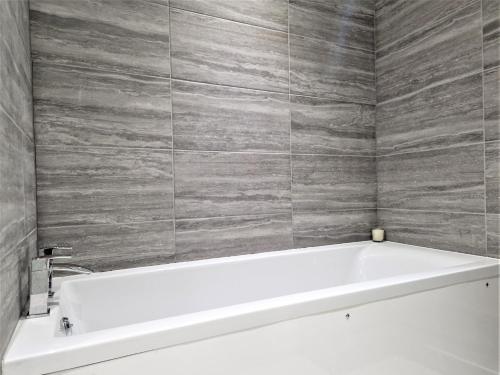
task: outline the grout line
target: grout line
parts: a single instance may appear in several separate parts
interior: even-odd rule
[[[486,144],[485,111],[485,97],[484,93],[485,89],[484,54],[484,29],[483,10],[483,6],[482,1],[479,1],[480,5],[481,32],[481,60],[482,70],[481,74],[482,84],[482,119],[483,141],[483,183],[484,195],[483,199],[484,205],[484,244],[485,248],[484,250],[487,255],[488,252],[488,232],[487,209],[487,192],[486,169]]]
[[[139,225],[144,224],[167,223],[174,221],[171,219],[163,219],[159,220],[151,220],[122,222],[106,223],[84,223],[80,224],[58,225],[39,225],[38,228],[39,230],[54,229],[75,228],[84,227],[103,227],[120,226]]]
[[[378,207],[378,210],[394,211],[415,212],[434,213],[453,214],[470,215],[479,216],[483,216],[484,214],[483,213],[475,212],[453,211],[436,210],[414,209],[391,208],[389,208],[391,207]]]
[[[291,239],[292,247],[296,246],[295,245],[294,224],[294,211],[293,188],[293,160],[292,156],[293,152],[292,131],[292,108],[291,85],[291,49],[290,26],[290,2],[291,1],[287,0],[287,23],[288,31],[287,35],[288,47],[288,84],[289,88],[288,92],[289,110],[289,148],[290,182],[290,195],[291,225]]]
[[[374,66],[374,83],[375,97],[374,120],[374,138],[375,148],[374,152],[376,156],[375,157],[375,188],[375,226],[379,228],[379,217],[378,213],[379,205],[379,175],[378,171],[379,165],[379,160],[377,157],[378,152],[377,137],[377,131],[378,127],[377,124],[378,92],[377,77],[378,79],[377,70],[377,57],[376,53],[377,39],[377,11],[375,1],[373,3],[374,8],[373,17],[373,26]]]
[[[441,147],[431,148],[423,150],[419,150],[403,152],[396,152],[385,154],[375,156],[378,158],[391,157],[399,155],[416,154],[427,153],[437,151],[452,149],[461,148],[465,148],[475,146],[482,145],[485,143],[481,141],[477,142],[475,142],[468,144],[463,145],[461,144],[457,145],[453,145]]]
[[[171,57],[172,45],[171,46],[172,36],[171,27],[172,23],[171,10],[172,9],[169,5],[168,9],[169,33],[169,52],[170,78],[170,109],[171,131],[171,144],[172,148],[171,157],[172,179],[172,209],[173,231],[173,242],[172,246],[174,259],[175,261],[176,251],[176,218],[175,179],[175,157],[174,134],[173,104],[174,102],[174,92],[172,88],[172,82],[173,62]]]

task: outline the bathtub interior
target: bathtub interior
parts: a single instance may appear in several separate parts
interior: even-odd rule
[[[388,243],[378,244],[368,242],[352,245],[332,246],[202,261],[124,271],[111,272],[63,283],[60,292],[60,316],[68,316],[75,325],[72,334],[79,334],[220,308],[294,294],[408,274],[432,271],[481,261],[481,257],[433,250]],[[62,334],[57,328],[56,335]]]

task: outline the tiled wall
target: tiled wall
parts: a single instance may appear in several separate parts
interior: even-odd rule
[[[499,115],[500,101],[499,46],[500,4],[499,0],[395,0],[377,0],[376,5],[376,48],[377,96],[376,123],[377,134],[378,218],[380,224],[386,228],[389,240],[484,255],[495,256],[499,255],[500,218],[500,119]]]
[[[66,243],[74,246],[80,262],[102,270],[140,265],[367,239],[376,219],[374,39],[374,4],[372,0],[241,0],[85,1],[31,0],[31,15],[38,186],[38,219],[40,244]]]
[[[36,244],[35,176],[31,84],[31,72],[28,9],[28,2],[19,0],[2,0],[0,6],[0,184],[0,360],[18,320],[21,310],[27,299],[28,275],[27,271],[30,259],[34,255]]]

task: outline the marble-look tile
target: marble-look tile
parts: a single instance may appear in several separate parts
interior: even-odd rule
[[[500,141],[493,142],[486,142],[485,157],[485,170],[486,192],[486,207],[487,213],[496,214],[500,214]]]
[[[376,0],[376,23],[377,27],[376,38],[376,50],[381,49],[386,47],[400,39],[418,31],[419,29],[431,27],[435,23],[451,14],[455,13],[465,7],[478,2],[478,0],[395,0]]]
[[[37,164],[37,174],[38,222],[40,226],[61,226],[83,224],[103,224],[136,222],[172,219],[173,192],[171,152],[166,150],[45,146],[38,146],[36,150]]]
[[[377,153],[382,155],[393,152],[410,151],[419,151],[452,146],[466,145],[483,141],[483,134],[482,75],[478,74],[456,80],[452,82],[430,88],[378,105],[376,113],[377,133]]]
[[[387,240],[421,246],[479,255],[484,255],[486,251],[485,234],[485,223],[484,214],[475,214],[423,211],[380,209],[378,211],[378,225],[382,227],[386,230],[386,236]]]
[[[60,227],[51,227],[39,228],[39,242],[41,246],[57,244],[69,245],[73,247],[74,255],[72,261],[98,271],[104,271],[122,268],[138,267],[169,262],[173,260],[174,252],[174,235],[173,220],[138,223],[102,225],[83,225]]]
[[[24,233],[27,234],[36,228],[37,223],[36,210],[37,210],[36,203],[36,185],[35,162],[35,147],[32,141],[25,137],[23,137],[23,156],[24,200]]]
[[[372,51],[374,48],[374,1],[366,0],[347,1],[341,0],[291,0],[289,14],[290,33],[309,37],[323,39],[341,45],[364,49]]]
[[[275,215],[237,216],[231,217],[176,220],[176,261],[181,261],[246,254],[268,251],[288,249],[293,247],[292,234],[291,216],[286,214]]]
[[[268,92],[173,80],[172,85],[172,94],[175,98],[173,105],[173,119],[176,149],[191,150],[220,151],[247,151],[288,152],[290,147],[290,116],[288,95]]]
[[[282,92],[288,93],[289,72],[288,67],[288,39],[286,33],[247,25],[235,22],[198,14],[172,9],[171,14],[171,27],[172,37],[171,44],[172,74],[174,78],[209,83],[248,88]]]
[[[37,0],[30,3],[31,37],[32,53],[35,63],[42,61],[65,65],[131,74],[148,75],[166,77],[170,76],[169,53],[169,8],[165,0],[149,0],[119,1],[111,0],[79,1]]]
[[[371,157],[339,156],[311,155],[292,155],[292,174],[293,178],[292,189],[292,197],[294,213],[300,211],[326,211],[365,208],[375,208],[376,200],[376,167],[375,158]]]
[[[307,38],[290,34],[290,89],[293,94],[330,98],[342,101],[375,104],[374,63],[374,56],[372,52],[343,47],[326,41]]]
[[[288,0],[212,0],[208,1],[204,0],[171,0],[170,6],[177,8],[226,19],[257,26],[284,31],[288,31]]]
[[[289,155],[279,154],[223,153],[215,152],[175,152],[175,201],[176,219],[265,214],[289,213],[291,208],[290,191],[290,162]]]
[[[292,146],[292,153],[316,154],[355,155],[373,155],[375,151],[375,106],[368,105],[340,102],[334,100],[297,96],[291,96]]]
[[[437,23],[422,29],[410,38],[398,42],[389,49],[377,52],[376,64],[377,78],[377,95],[378,103],[422,89],[429,85],[447,81],[459,76],[482,71],[482,38],[480,4],[476,1],[472,5],[462,9]]]
[[[482,0],[483,22],[483,43],[484,69],[488,69],[500,66],[500,1],[496,0]]]
[[[482,144],[460,147],[379,157],[377,159],[378,197],[378,207],[383,208],[412,209],[425,210],[484,213],[484,150]]]
[[[500,68],[496,68],[488,71],[485,71],[483,75],[484,79],[484,116],[485,136],[485,140],[488,141],[500,140]]]
[[[170,102],[170,80],[165,78],[110,73],[105,71],[36,62],[34,68],[35,126],[38,145],[73,145],[172,148],[172,141]]]
[[[4,252],[11,250],[24,235],[24,184],[23,167],[24,161],[23,154],[23,137],[22,133],[5,113],[0,105],[0,211],[0,259]]]
[[[369,240],[371,236],[370,231],[376,224],[376,210],[351,210],[353,211],[318,212],[294,212],[293,228],[294,244],[296,248],[312,246],[317,246],[340,243]]]
[[[496,214],[487,214],[487,255],[496,257],[500,258],[500,215]]]

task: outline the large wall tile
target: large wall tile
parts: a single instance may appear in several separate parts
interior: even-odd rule
[[[500,68],[496,68],[483,73],[484,81],[484,116],[485,136],[485,140],[488,141],[500,140]]]
[[[308,154],[331,154],[340,155],[344,154],[355,155],[373,155],[375,151],[375,106],[341,102],[333,100],[298,96],[291,96],[292,152]]]
[[[482,0],[483,22],[483,43],[484,65],[484,69],[488,69],[500,66],[500,2],[497,0]]]
[[[176,149],[191,150],[226,151],[251,151],[288,152],[290,148],[290,119],[288,95],[274,93],[173,80],[172,85],[173,95],[175,99],[173,105],[173,117]]]
[[[465,7],[478,2],[477,0],[394,0],[376,0],[376,49],[384,48],[401,38],[411,34],[418,33],[418,30],[431,27],[445,17],[460,10]]]
[[[282,0],[212,0],[208,1],[204,0],[170,0],[170,5],[173,7],[222,18],[247,24],[285,31],[288,31],[288,0]]]
[[[487,214],[487,255],[489,256],[500,257],[500,215],[496,214]]]
[[[348,242],[369,240],[371,236],[370,231],[376,224],[376,210],[352,210],[354,211],[316,212],[294,212],[293,228],[294,226],[294,247],[302,247],[317,246]]]
[[[291,208],[290,195],[290,164],[289,155],[275,154],[223,153],[205,152],[201,153],[183,152],[175,152],[175,190],[176,218],[191,218],[248,215],[254,214],[289,213]]]
[[[292,173],[293,177],[292,196],[294,212],[305,211],[339,210],[361,208],[375,208],[376,200],[376,186],[375,159],[370,157],[333,156],[314,155],[292,155]]]
[[[80,224],[103,224],[136,222],[171,219],[173,206],[171,152],[165,150],[73,147],[66,148],[57,146],[38,146],[37,153],[38,222],[40,226],[60,226]]]
[[[421,246],[481,255],[485,255],[485,220],[483,214],[473,214],[442,212],[395,210],[379,209],[378,214],[379,225],[385,228],[386,232],[387,240]]]
[[[166,148],[172,146],[171,112],[170,107],[170,80],[156,77],[110,73],[106,71],[40,63],[34,65],[35,125],[38,145],[64,144],[71,145],[110,146],[145,147]]]
[[[30,3],[31,35],[33,58],[35,62],[48,61],[53,63],[130,74],[140,74],[166,77],[170,76],[169,51],[169,9],[165,0],[153,0],[117,1],[113,0],[79,1],[37,0]]]
[[[422,152],[400,154],[377,158],[378,196],[378,207],[387,208],[410,209],[484,213],[484,150],[482,144]]]
[[[419,33],[399,42],[394,46],[382,52],[377,52],[376,66],[377,76],[377,95],[378,103],[419,90],[429,85],[449,80],[462,75],[478,72],[482,69],[481,44],[481,20],[480,5],[477,0],[471,5],[428,27],[419,29]]]
[[[486,171],[485,169],[486,192],[486,205],[487,213],[491,213],[500,214],[500,141],[493,142],[487,142],[485,152],[485,163]]]
[[[290,89],[293,94],[330,98],[343,101],[375,104],[374,75],[374,57],[372,52],[343,47],[326,41],[306,38],[290,34]]]
[[[172,46],[171,44],[172,71],[173,77],[188,80],[233,86],[283,92],[288,93],[288,39],[286,33],[255,27],[221,19],[172,9],[171,14]]]
[[[456,81],[419,91],[410,96],[406,96],[378,105],[376,113],[377,123],[377,154],[385,154],[398,151],[418,151],[450,146],[464,145],[483,141],[483,134],[482,75],[478,74],[455,80]]]
[[[291,215],[285,214],[281,215],[268,215],[246,216],[176,220],[176,261],[180,261],[255,253],[260,252],[287,249],[293,247],[291,219]]]
[[[374,1],[366,0],[347,1],[343,0],[290,0],[290,33],[299,35],[327,40],[336,44],[369,50],[373,50],[374,46]]]
[[[98,271],[104,271],[121,268],[137,267],[173,261],[174,249],[174,236],[173,221],[168,221],[156,221],[140,223],[101,225],[85,225],[39,228],[39,242],[41,246],[50,246],[56,244],[64,244],[73,246],[74,257],[73,261]]]

